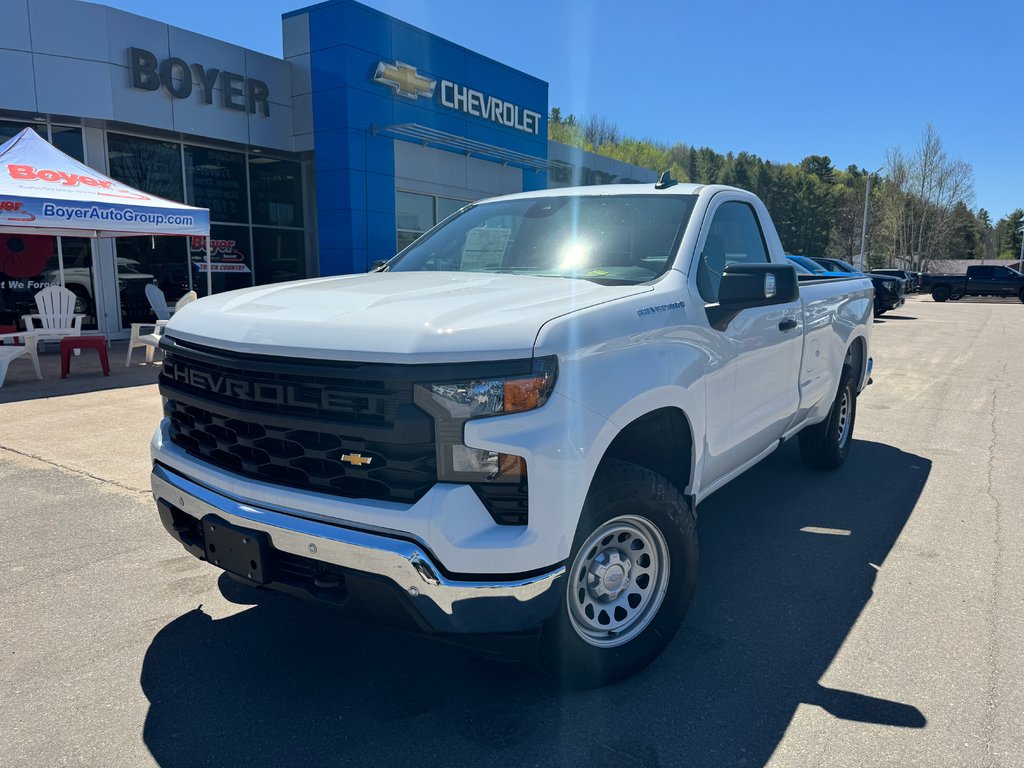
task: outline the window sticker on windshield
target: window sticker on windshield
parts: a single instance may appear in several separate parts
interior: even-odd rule
[[[511,231],[509,228],[493,228],[481,227],[470,230],[467,234],[462,256],[461,271],[482,271],[501,268]]]

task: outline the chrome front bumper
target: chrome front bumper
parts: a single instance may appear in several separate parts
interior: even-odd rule
[[[541,574],[510,580],[455,580],[445,577],[423,547],[405,540],[316,521],[238,501],[193,482],[161,465],[155,465],[151,477],[153,495],[161,508],[171,507],[197,520],[212,514],[236,526],[266,533],[274,550],[334,566],[345,572],[387,580],[430,630],[441,633],[515,633],[537,626],[556,611],[566,567],[560,566]],[[164,520],[165,526],[194,555],[203,559],[202,550],[185,543]]]

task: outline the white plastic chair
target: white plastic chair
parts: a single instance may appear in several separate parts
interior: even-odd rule
[[[158,320],[168,321],[171,315],[171,311],[168,306],[165,295],[161,289],[154,283],[150,283],[145,286],[145,294],[149,302],[152,309]]]
[[[146,285],[146,292],[154,312],[158,317],[157,321],[150,323],[133,323],[131,327],[131,334],[127,351],[125,367],[130,367],[133,348],[146,346],[146,363],[152,363],[157,348],[164,328],[168,322],[171,315],[198,298],[196,291],[190,291],[182,296],[176,303],[173,310],[167,308],[166,300],[162,291],[154,285]],[[158,301],[150,296],[150,287],[159,294]],[[143,333],[143,328],[153,328],[151,332]],[[163,308],[158,310],[160,303]],[[166,313],[166,317],[159,316]]]
[[[15,359],[22,356],[28,356],[33,364],[38,379],[42,379],[35,337],[27,334],[19,332],[20,333],[0,334],[0,388],[4,382],[9,365]],[[15,342],[20,339],[24,346],[10,346],[3,344],[8,339]]]
[[[85,315],[74,313],[76,297],[72,291],[52,284],[35,295],[38,313],[22,315],[27,334],[32,334],[37,342],[43,342],[81,335],[81,324]]]

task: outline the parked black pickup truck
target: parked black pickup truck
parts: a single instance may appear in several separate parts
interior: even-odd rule
[[[965,275],[937,274],[925,274],[921,276],[920,292],[930,292],[935,301],[943,302],[949,299],[957,300],[964,296],[1016,296],[1024,303],[1024,275],[1010,267],[978,265],[968,267]]]

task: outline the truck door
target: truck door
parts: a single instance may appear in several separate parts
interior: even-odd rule
[[[742,310],[722,332],[708,326],[709,355],[706,394],[707,411],[706,448],[702,486],[706,486],[752,459],[781,437],[799,408],[799,375],[803,343],[801,301]],[[726,265],[734,263],[766,263],[770,261],[764,235],[755,210],[748,202],[724,198],[710,209],[697,248],[695,277],[697,291],[706,303],[716,303],[721,274]]]
[[[966,284],[966,291],[967,295],[978,294],[999,293],[999,290],[993,275],[994,268],[990,266],[972,266],[967,268]]]
[[[1016,296],[1019,291],[1021,286],[1019,276],[1009,268],[1000,266],[992,267],[993,271],[993,287],[995,292],[1005,296]]]

